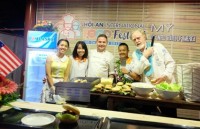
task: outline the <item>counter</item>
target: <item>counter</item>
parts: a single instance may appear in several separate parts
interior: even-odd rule
[[[91,95],[98,96],[107,96],[108,98],[108,103],[107,108],[110,110],[114,110],[115,102],[130,102],[131,100],[131,103],[146,105],[155,106],[165,107],[172,108],[180,108],[185,109],[200,110],[200,103],[190,102],[184,101],[186,100],[176,99],[172,100],[160,99],[154,99],[146,97],[134,96],[136,97],[120,95],[112,94],[95,93],[90,93]]]
[[[81,113],[81,115],[93,116],[104,117],[110,117],[126,119],[134,120],[138,120],[152,122],[156,122],[168,124],[175,124],[189,126],[200,127],[200,121],[192,120],[180,119],[176,118],[172,118],[157,116],[145,115],[141,114],[129,113],[113,111],[96,109],[80,107],[78,107]],[[50,111],[55,112],[61,112],[65,109],[62,108],[62,105],[50,104],[41,103],[27,102],[13,102],[10,104],[16,107],[29,109],[42,110]],[[4,106],[4,107],[1,108],[1,110],[5,110],[9,108]]]

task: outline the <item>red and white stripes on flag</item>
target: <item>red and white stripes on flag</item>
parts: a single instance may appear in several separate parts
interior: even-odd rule
[[[8,48],[4,43],[0,41],[0,74],[4,76],[6,76],[10,73],[16,69],[21,65],[24,63]]]

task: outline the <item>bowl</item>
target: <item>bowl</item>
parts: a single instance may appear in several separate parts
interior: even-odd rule
[[[155,89],[158,94],[160,98],[165,99],[172,99],[176,98],[179,94],[181,92],[177,91],[172,91],[164,90],[156,88]]]
[[[135,91],[137,95],[144,96],[149,96],[149,93],[153,91],[154,87],[152,84],[139,82],[137,83],[133,83],[131,84],[133,91]]]

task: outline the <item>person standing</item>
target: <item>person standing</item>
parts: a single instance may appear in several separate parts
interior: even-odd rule
[[[146,41],[147,38],[144,30],[140,29],[136,29],[136,30],[132,32],[131,37],[130,37],[133,42],[136,46],[136,50],[134,51],[132,55],[134,60],[136,63],[136,65],[139,61],[139,64],[142,60],[148,62],[149,66],[146,70],[142,69],[138,70],[138,74],[140,75],[143,74],[143,80],[146,82],[154,84],[158,84],[165,81],[168,83],[173,83],[174,81],[174,77],[173,75],[175,67],[175,62],[167,50],[162,44],[158,43],[154,43],[153,47],[152,45],[151,47],[151,43]],[[146,56],[143,55],[148,55]]]
[[[146,35],[145,31],[142,29],[136,29],[136,30],[132,32],[131,37],[130,37],[133,42],[136,46],[136,50],[132,53],[133,58],[137,66],[137,63],[146,62],[148,62],[145,64],[149,64],[147,69],[139,69],[137,74],[143,76],[143,81],[149,83],[151,83],[155,85],[163,82],[172,83],[176,82],[173,75],[175,67],[175,62],[174,60],[167,50],[162,44],[158,43],[151,43],[146,41],[147,38]],[[176,117],[176,109],[173,108],[157,107],[161,112],[164,115],[172,117]],[[150,108],[149,106],[147,110],[149,111]]]
[[[114,57],[112,53],[106,50],[107,45],[108,43],[108,39],[106,35],[104,34],[99,34],[96,41],[97,49],[92,49],[94,50],[89,51],[89,61],[87,77],[91,77],[110,78],[114,78]],[[91,104],[98,107],[105,109],[107,108],[107,96],[91,96]]]
[[[76,77],[86,77],[88,66],[88,50],[87,46],[84,41],[78,41],[75,46],[73,50],[72,55],[70,55],[71,62],[70,75],[69,79],[71,80],[72,79]],[[46,82],[46,78],[44,78],[43,81],[44,84]]]
[[[113,79],[114,69],[114,57],[112,53],[106,50],[106,49],[108,42],[107,36],[104,34],[100,34],[97,38],[96,42],[97,46],[97,49],[90,50],[89,53],[89,65],[88,70],[87,77],[105,77],[103,78],[112,77]]]
[[[115,70],[116,74],[115,73],[116,78],[115,76],[117,82],[130,83],[137,81],[140,81],[141,77],[132,71],[133,69],[134,71],[134,63],[131,57],[128,56],[129,50],[129,48],[127,44],[125,43],[120,43],[118,47],[119,59],[117,60],[115,64],[116,64]]]
[[[72,61],[70,76],[70,80],[76,77],[86,77],[88,66],[88,49],[86,44],[84,44],[86,43],[82,41],[78,41],[76,44],[72,53],[71,59]]]
[[[57,53],[50,55],[47,57],[46,62],[45,68],[46,70],[46,76],[47,80],[44,85],[42,90],[41,101],[41,102],[45,103],[46,102],[51,102],[53,99],[53,94],[55,94],[55,88],[54,84],[58,82],[64,81],[68,81],[70,72],[71,62],[70,58],[67,56],[65,54],[69,47],[69,41],[65,39],[60,39],[57,44]]]

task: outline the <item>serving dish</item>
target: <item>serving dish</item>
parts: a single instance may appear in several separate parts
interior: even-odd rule
[[[148,83],[138,82],[134,83],[131,84],[133,90],[135,91],[137,95],[144,96],[148,96],[150,92],[152,92],[154,88],[154,86]]]
[[[179,91],[169,91],[156,88],[155,89],[155,90],[158,94],[160,98],[165,99],[173,99],[177,97],[180,93]]]
[[[56,117],[50,114],[44,113],[33,113],[35,114],[30,114],[22,118],[21,121],[23,124],[33,127],[41,126],[45,126],[50,124],[54,122],[56,118],[54,118]]]

